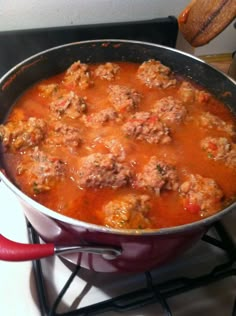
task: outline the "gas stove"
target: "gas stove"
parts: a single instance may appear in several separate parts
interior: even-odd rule
[[[234,224],[236,219],[236,213],[226,215],[222,223],[218,223],[191,249],[172,263],[145,273],[130,274],[97,273],[73,265],[57,257],[53,257],[32,262],[0,262],[1,285],[0,290],[0,313],[7,316],[20,315],[48,316],[65,315],[97,315],[112,316],[125,315],[129,316],[174,315],[185,316],[201,314],[206,315],[211,314],[218,316],[224,315],[235,316],[236,310],[235,292],[236,286],[236,236]],[[25,243],[31,242],[36,243],[41,242],[38,236],[24,217],[22,208],[15,196],[4,184],[0,183],[0,194],[2,218],[0,225],[0,230],[3,235],[10,239]]]
[[[172,263],[145,273],[129,274],[99,273],[93,272],[74,265],[58,257],[53,257],[31,262],[12,263],[0,261],[0,315],[12,316],[17,315],[32,316],[81,315],[95,315],[114,316],[118,315],[135,316],[170,316],[209,315],[221,316],[223,315],[236,316],[236,232],[235,228],[236,212],[226,215],[221,222],[217,222],[207,234],[192,248]],[[119,38],[143,40],[173,47],[175,46],[178,32],[177,20],[173,17],[147,21],[83,26],[9,32],[0,33],[0,45],[5,48],[0,50],[0,73],[2,74],[15,64],[25,58],[44,49],[65,43],[87,39],[104,38]],[[10,239],[25,243],[41,243],[40,238],[24,217],[22,207],[15,196],[4,184],[0,183],[1,218],[0,227],[0,233]]]

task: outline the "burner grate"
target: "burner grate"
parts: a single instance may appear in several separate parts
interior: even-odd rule
[[[163,310],[163,316],[172,316],[172,312],[168,304],[167,299],[197,288],[211,284],[225,278],[236,275],[236,246],[231,237],[221,222],[216,222],[214,227],[220,239],[213,238],[207,234],[202,237],[203,242],[206,242],[213,246],[218,248],[225,252],[227,260],[222,264],[216,265],[209,273],[193,278],[183,277],[171,279],[161,283],[157,284],[149,271],[145,272],[146,282],[146,287],[97,303],[71,311],[58,314],[57,309],[64,295],[69,288],[81,267],[76,265],[69,278],[61,290],[53,304],[49,306],[46,295],[45,282],[42,271],[42,267],[40,261],[34,261],[33,266],[41,312],[42,316],[70,316],[74,315],[81,316],[87,315],[89,316],[96,315],[111,311],[123,313],[135,309],[142,307],[148,304],[159,303]],[[28,222],[28,229],[30,242],[35,243],[40,243],[40,238]],[[232,312],[232,316],[236,316],[236,297]]]

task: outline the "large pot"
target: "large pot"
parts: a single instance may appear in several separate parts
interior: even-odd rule
[[[133,272],[149,270],[172,260],[189,248],[205,233],[214,222],[219,220],[236,206],[235,202],[215,215],[197,222],[176,227],[156,230],[121,230],[104,227],[79,221],[59,214],[39,204],[20,191],[8,178],[4,171],[4,163],[0,161],[0,167],[3,171],[0,176],[2,180],[17,196],[24,207],[25,214],[29,221],[45,242],[51,244],[45,246],[47,254],[40,245],[41,251],[34,246],[27,248],[23,245],[14,244],[14,249],[8,250],[13,245],[5,240],[0,240],[6,243],[5,255],[0,258],[7,260],[15,260],[34,259],[29,255],[33,248],[35,253],[39,253],[38,257],[45,255],[52,254],[55,246],[70,246],[75,244],[80,246],[79,252],[63,255],[69,260],[76,263],[80,263],[82,267],[101,272],[111,272],[120,271]],[[2,123],[10,108],[18,96],[31,85],[41,79],[63,71],[75,61],[80,60],[86,63],[113,61],[123,61],[142,62],[151,58],[160,60],[164,64],[170,67],[173,71],[190,78],[204,87],[220,99],[235,113],[236,85],[234,81],[197,58],[173,49],[149,43],[123,40],[95,40],[69,44],[50,49],[25,60],[7,73],[0,81],[0,119]],[[17,253],[14,257],[15,249]]]

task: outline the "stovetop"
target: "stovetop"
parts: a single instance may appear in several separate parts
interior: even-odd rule
[[[236,273],[236,250],[234,242],[223,223],[217,222],[209,233],[204,236],[197,246],[173,263],[161,268],[134,275],[95,273],[70,264],[66,261],[59,262],[60,267],[69,268],[60,279],[61,283],[55,295],[50,295],[50,302],[47,297],[39,296],[42,315],[57,315],[58,310],[63,315],[70,315],[72,311],[78,315],[110,315],[111,311],[115,316],[120,312],[130,315],[134,315],[144,307],[143,315],[148,315],[147,310],[151,311],[151,315],[155,315],[156,310],[161,308],[160,315],[174,315],[184,307],[180,305],[181,297],[193,301],[192,309],[185,304],[185,308],[189,309],[188,314],[184,309],[180,315],[189,315],[191,309],[191,315],[196,313],[196,304],[199,304],[199,310],[205,313],[207,312],[205,304],[211,313],[215,310],[214,315],[218,315],[216,311],[216,302],[209,301],[214,290],[214,299],[222,300],[224,281],[229,277],[229,282],[225,289],[224,296],[231,296],[232,302],[228,306],[226,315],[235,315],[236,311],[235,283],[232,278]],[[34,262],[34,269],[38,291],[41,295],[52,288],[51,281],[52,275],[59,276],[55,271],[53,258],[52,261],[47,260],[46,266],[43,262]],[[29,225],[31,242],[37,242],[38,238]],[[222,281],[217,293],[217,286],[213,283]],[[72,301],[70,305],[63,308],[64,302]],[[207,288],[209,293],[202,296]],[[214,302],[214,307],[210,306]]]
[[[151,42],[171,47],[175,47],[177,39],[178,29],[177,19],[171,16],[164,18],[160,18],[149,20],[130,22],[109,23],[90,25],[74,26],[47,28],[23,30],[9,31],[0,32],[0,76],[19,62],[34,54],[49,48],[72,42],[95,39],[124,39],[137,40]]]
[[[0,315],[9,316],[18,315],[33,316],[80,315],[95,315],[114,316],[118,315],[135,316],[156,316],[169,315],[178,316],[212,315],[216,316],[229,315],[236,316],[235,290],[236,286],[236,232],[235,228],[236,212],[224,216],[222,223],[217,223],[204,238],[191,249],[172,263],[161,268],[152,270],[142,274],[125,274],[95,273],[72,265],[56,257],[46,258],[39,261],[18,263],[0,262]],[[118,38],[150,41],[171,47],[175,46],[178,29],[176,19],[172,17],[148,21],[108,24],[92,26],[71,27],[5,32],[0,32],[0,74],[4,73],[11,67],[23,59],[46,48],[74,41],[97,38]],[[25,219],[22,208],[13,193],[6,188],[4,184],[0,182],[1,219],[0,224],[0,232],[10,239],[25,243],[32,242],[40,242],[37,236]]]
[[[223,235],[223,242],[214,228],[190,250],[169,265],[141,274],[129,274],[97,273],[75,266],[56,257],[47,258],[39,261],[14,263],[0,261],[0,315],[12,316],[17,315],[32,316],[81,315],[93,315],[116,316],[120,315],[133,316],[193,316],[210,314],[215,316],[230,315],[235,316],[236,310],[235,304],[236,274],[236,234],[235,229],[236,213],[234,212],[224,217],[223,223],[217,223],[216,227]],[[37,242],[37,234],[29,227],[30,236],[28,233],[28,226],[23,214],[22,208],[14,195],[4,184],[0,183],[1,218],[0,227],[1,233],[10,239],[25,243],[30,242]],[[211,241],[213,245],[207,242]]]

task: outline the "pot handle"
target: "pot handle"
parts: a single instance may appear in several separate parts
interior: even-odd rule
[[[9,261],[22,261],[35,260],[55,255],[65,254],[79,252],[83,252],[93,254],[97,254],[101,255],[104,259],[108,260],[112,260],[118,257],[121,253],[121,249],[113,247],[99,246],[56,246],[52,243],[42,244],[27,244],[15,242],[8,239],[0,234],[0,260]]]

